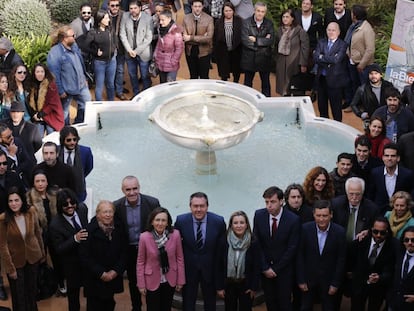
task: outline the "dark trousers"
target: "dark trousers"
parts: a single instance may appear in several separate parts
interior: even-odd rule
[[[132,306],[132,311],[141,311],[142,302],[141,301],[141,296],[138,290],[137,285],[136,269],[137,259],[137,254],[138,250],[136,245],[129,245],[128,249],[127,268],[126,266],[127,272],[128,282],[130,295]]]
[[[88,296],[87,299],[87,311],[113,311],[115,308],[115,301],[113,296],[109,297],[105,297],[105,298],[97,296]]]
[[[352,293],[351,298],[351,311],[362,311],[366,310],[365,306],[368,300],[368,311],[376,311],[381,310],[381,307],[385,299],[386,293],[386,289],[376,286],[365,284],[359,288],[357,293]]]
[[[259,73],[261,80],[262,93],[267,97],[270,97],[271,93],[270,82],[270,74],[269,72],[265,72],[259,71]],[[244,85],[251,87],[252,87],[255,74],[255,72],[247,71],[245,71],[245,74]]]
[[[12,299],[12,309],[16,311],[24,311],[28,310],[33,311],[37,311],[37,286],[38,264],[31,264],[27,263],[24,267],[16,269],[17,275],[17,279],[11,279],[8,275],[8,281],[9,281]]]
[[[190,74],[190,79],[209,79],[210,62],[211,56],[212,55],[209,55],[201,57],[198,56],[198,46],[193,46],[191,50],[191,54],[190,55],[186,55],[186,59]]]
[[[273,311],[284,310],[288,311],[292,310],[291,302],[292,284],[292,275],[289,275],[289,277],[280,277],[279,275],[275,278],[268,278],[262,277],[262,286],[264,293],[266,305],[268,311]]]
[[[166,283],[161,283],[159,288],[155,291],[151,291],[147,290],[146,300],[147,304],[147,311],[171,311],[172,304],[175,288],[170,286],[168,282],[164,282]]]
[[[315,298],[319,296],[321,304],[322,308],[322,311],[332,311],[339,310],[337,305],[336,300],[337,295],[328,295],[329,286],[319,285],[312,287],[306,292],[302,292],[302,304],[301,311],[313,311],[313,306],[315,302]]]
[[[318,106],[321,117],[329,118],[328,111],[328,99],[330,104],[331,109],[334,120],[341,122],[342,120],[342,88],[334,88],[328,87],[327,83],[326,76],[321,75],[319,79],[318,90]]]
[[[228,280],[225,287],[225,311],[252,311],[252,299],[249,293],[245,293],[246,289],[246,285],[245,280],[240,282],[236,282]]]
[[[206,281],[202,275],[201,271],[197,271],[191,278],[192,279],[187,279],[182,291],[183,303],[183,311],[194,311],[197,298],[198,290],[200,284],[204,302],[204,311],[216,311],[216,295],[215,284],[206,282]]]
[[[72,267],[65,267],[65,273],[67,289],[68,309],[70,311],[80,311],[80,288],[82,285],[82,270],[80,266],[80,263],[77,267],[75,262]]]

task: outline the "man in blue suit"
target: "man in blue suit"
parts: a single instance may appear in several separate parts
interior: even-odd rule
[[[262,262],[261,266],[262,276],[262,285],[264,292],[267,310],[271,311],[280,310],[292,310],[291,299],[294,275],[294,266],[295,258],[300,238],[300,218],[286,208],[283,208],[283,191],[275,185],[265,190],[263,197],[267,208],[260,209],[255,212],[254,221],[254,233],[258,239],[262,254]]]
[[[330,202],[326,200],[319,200],[314,203],[313,210],[314,221],[303,224],[302,229],[300,246],[297,257],[297,280],[299,287],[303,293],[301,310],[313,310],[313,306],[315,295],[320,297],[323,310],[336,310],[338,289],[341,285],[343,280],[346,256],[346,246],[345,231],[341,226],[331,222],[333,214]]]
[[[414,184],[414,175],[412,171],[399,165],[400,158],[398,146],[394,143],[391,143],[384,146],[384,150],[382,158],[385,165],[374,168],[371,172],[368,193],[368,197],[377,204],[383,214],[390,209],[390,199],[395,192],[400,191],[404,191],[413,194]]]
[[[204,300],[204,311],[212,311],[216,310],[216,293],[213,269],[218,242],[225,232],[226,228],[223,217],[210,212],[208,212],[208,198],[206,194],[201,192],[196,192],[190,196],[190,208],[191,212],[177,216],[175,228],[179,230],[182,238],[185,265],[186,283],[183,289],[183,311],[194,311],[199,285],[200,285]]]
[[[329,118],[328,111],[328,101],[329,99],[333,117],[337,121],[342,121],[342,98],[343,90],[348,83],[347,62],[346,52],[347,44],[339,38],[340,32],[339,26],[335,21],[328,24],[326,31],[328,37],[319,40],[313,55],[314,61],[318,66],[317,76],[318,106],[321,117]]]
[[[80,202],[84,201],[86,197],[86,183],[85,179],[92,170],[93,168],[93,156],[90,148],[79,144],[80,137],[76,128],[71,126],[65,126],[60,132],[60,144],[61,148],[59,154],[59,158],[61,162],[71,166],[75,179],[76,193]]]

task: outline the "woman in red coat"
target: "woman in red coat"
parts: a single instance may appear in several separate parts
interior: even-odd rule
[[[37,125],[41,135],[43,138],[45,130],[49,134],[55,131],[60,131],[64,125],[64,117],[62,105],[58,92],[58,90],[53,76],[49,70],[45,65],[39,63],[35,65],[32,75],[32,85],[29,96],[29,112],[33,123]]]
[[[172,219],[167,209],[158,206],[150,215],[148,219],[148,230],[140,235],[137,263],[137,275],[138,287],[141,294],[146,296],[147,308],[148,311],[170,311],[175,290],[180,291],[185,282],[184,259],[180,233],[172,227]]]
[[[170,82],[176,80],[177,72],[180,66],[180,59],[184,49],[184,45],[181,28],[176,24],[172,18],[172,14],[170,10],[165,10],[160,13],[159,20],[160,25],[158,29],[158,39],[154,54],[154,58],[159,71],[160,83]]]

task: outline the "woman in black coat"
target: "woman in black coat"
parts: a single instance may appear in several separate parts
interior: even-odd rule
[[[235,15],[235,10],[234,5],[230,2],[225,2],[223,6],[223,14],[215,23],[213,43],[214,54],[217,62],[218,72],[221,79],[227,81],[230,77],[230,73],[233,73],[233,82],[239,82],[240,75],[241,47],[242,49],[241,40],[241,30],[243,21],[239,16]]]
[[[123,274],[126,265],[127,249],[126,241],[128,240],[120,223],[114,218],[115,208],[112,202],[103,200],[99,202],[96,211],[96,216],[92,219],[87,228],[88,234],[88,240],[80,245],[80,257],[86,272],[84,289],[87,300],[87,311],[113,311],[115,308],[114,294],[123,292]]]
[[[257,241],[253,236],[248,218],[245,212],[241,211],[237,211],[232,214],[229,221],[229,226],[227,233],[218,245],[216,268],[216,289],[219,297],[224,298],[226,311],[252,311],[252,302],[259,287],[260,269],[260,249]]]

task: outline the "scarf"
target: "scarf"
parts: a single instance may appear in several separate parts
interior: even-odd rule
[[[108,224],[103,224],[102,222],[98,221],[98,224],[100,228],[101,228],[105,235],[109,240],[112,240],[112,233],[115,228],[113,221],[112,223],[107,225]]]
[[[46,95],[48,91],[49,83],[48,79],[45,78],[44,80],[40,82],[39,87],[36,89],[35,87],[31,89],[29,100],[29,105],[34,112],[34,113],[42,111],[45,104],[46,99]]]
[[[365,21],[361,20],[356,22],[349,27],[345,36],[344,40],[347,44],[349,47],[351,44],[352,36],[354,31]]]
[[[291,46],[291,42],[290,37],[292,31],[292,27],[288,26],[283,26],[282,29],[282,35],[278,45],[278,53],[285,56],[290,55]]]
[[[169,24],[166,26],[165,27],[159,26],[159,36],[164,37],[169,31],[174,22],[173,21],[172,19]]]
[[[228,250],[227,273],[227,277],[230,278],[241,279],[245,278],[245,259],[247,250],[250,245],[251,241],[251,234],[247,232],[244,235],[242,239],[239,239],[231,229],[227,237],[227,241],[229,246]]]
[[[412,216],[412,213],[409,211],[402,217],[397,220],[397,216],[396,215],[395,210],[392,210],[390,214],[390,216],[389,220],[391,229],[393,233],[393,236],[396,237],[399,230],[403,229],[402,228]]]
[[[160,265],[162,272],[162,274],[166,274],[169,270],[169,266],[168,255],[165,249],[165,245],[168,241],[168,237],[165,230],[160,236],[154,229],[152,232],[153,236],[159,252],[159,257]]]

